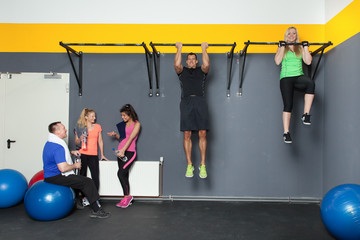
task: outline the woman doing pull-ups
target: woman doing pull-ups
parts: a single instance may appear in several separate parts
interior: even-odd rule
[[[295,89],[305,92],[304,101],[304,111],[301,119],[304,125],[311,125],[310,116],[310,112],[314,97],[315,84],[310,78],[304,75],[302,67],[302,61],[307,65],[310,65],[312,61],[312,57],[309,51],[309,44],[307,41],[303,41],[301,45],[290,45],[287,43],[300,43],[297,29],[294,27],[289,27],[285,33],[284,41],[280,41],[274,60],[277,65],[281,65],[280,84],[280,88],[284,105],[282,117],[284,132],[283,137],[285,143],[293,143],[290,134],[290,125],[291,113],[293,105],[293,94]]]

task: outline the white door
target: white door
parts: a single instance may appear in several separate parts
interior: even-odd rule
[[[69,73],[56,74],[53,78],[52,74],[46,73],[21,73],[19,74],[1,74],[0,93],[0,109],[1,113],[0,120],[0,138],[1,142],[0,167],[14,169],[22,173],[29,181],[33,175],[42,169],[42,151],[48,135],[48,126],[51,122],[60,121],[68,128],[69,110]]]

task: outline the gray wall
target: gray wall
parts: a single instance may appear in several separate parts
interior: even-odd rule
[[[324,72],[322,63],[317,78],[317,95],[313,107],[312,126],[303,126],[300,120],[303,109],[303,96],[297,93],[291,125],[293,144],[283,144],[281,123],[282,103],[279,87],[279,76],[280,68],[275,65],[273,60],[274,54],[248,54],[242,98],[235,96],[239,82],[239,62],[235,58],[230,98],[226,98],[226,54],[210,54],[211,66],[208,78],[207,95],[211,120],[211,129],[208,133],[208,146],[207,159],[208,179],[199,179],[197,167],[193,179],[184,178],[186,163],[182,143],[182,134],[179,130],[179,112],[180,88],[177,76],[173,68],[174,53],[161,55],[161,97],[148,97],[148,80],[144,54],[84,54],[84,75],[83,96],[79,98],[77,84],[66,53],[0,53],[0,71],[13,72],[69,72],[71,76],[70,113],[70,129],[74,127],[82,107],[93,108],[97,113],[97,120],[103,127],[103,137],[105,141],[105,155],[111,159],[115,159],[111,150],[117,143],[104,134],[115,129],[115,124],[121,120],[119,110],[123,104],[132,103],[139,115],[142,128],[137,144],[138,160],[158,160],[162,155],[165,161],[164,170],[164,195],[193,196],[273,197],[278,198],[288,197],[301,198],[322,198],[323,181],[323,138]],[[199,165],[200,159],[196,134],[193,138],[193,157],[195,166]],[[73,134],[70,130],[70,146],[73,146]]]
[[[360,96],[359,92],[360,88],[360,33],[354,36],[327,53],[325,64],[326,68],[325,75],[325,84],[324,115],[325,121],[324,130],[324,164],[323,168],[324,176],[324,194],[333,187],[340,184],[349,183],[360,184],[360,173],[359,175],[360,163],[359,159],[360,153],[359,147],[360,145],[360,130],[359,125],[360,113],[358,105],[360,101]]]

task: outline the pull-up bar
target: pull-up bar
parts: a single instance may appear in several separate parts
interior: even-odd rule
[[[151,41],[150,45],[153,46],[176,46],[176,44],[174,43],[152,43]],[[211,46],[216,46],[220,47],[233,46],[235,44],[236,47],[236,43],[233,44],[208,44],[209,48]],[[201,46],[201,44],[195,44],[191,43],[191,44],[190,44],[185,43],[181,45],[184,46]]]
[[[242,90],[243,78],[245,63],[247,54],[247,50],[250,44],[251,45],[278,45],[281,43],[279,42],[250,42],[250,40],[246,42],[244,42],[245,45],[243,49],[240,53],[240,56],[244,56],[242,67],[241,71],[240,72],[241,74],[239,87],[239,91],[237,94],[241,96],[242,94]],[[330,41],[326,43],[308,43],[309,46],[313,45],[322,46],[317,49],[310,54],[313,56],[317,54],[317,53],[321,52],[319,59],[316,65],[315,70],[311,79],[314,80],[320,62],[323,55],[324,50],[329,46],[334,44]],[[285,42],[285,45],[303,45],[303,43],[289,43]],[[309,75],[311,75],[311,66],[309,69]]]
[[[249,45],[279,45],[280,42],[253,42],[247,41],[249,42],[244,42],[244,44]],[[330,42],[326,43],[308,43],[308,45],[326,45],[330,43],[332,46],[332,43]],[[289,43],[285,42],[285,45],[302,45],[304,44],[300,42],[298,43]]]
[[[79,96],[82,96],[82,83],[83,75],[82,77],[83,59],[83,52],[81,51],[78,52],[69,46],[113,46],[111,47],[118,46],[140,46],[144,47],[147,66],[149,82],[149,94],[150,98],[153,94],[152,85],[152,54],[149,50],[144,42],[140,44],[126,43],[66,43],[60,42],[59,44],[67,50],[68,56],[70,61],[76,78],[78,83],[79,89]],[[79,57],[79,75],[77,72],[75,66],[71,57],[70,52],[74,54],[78,57]],[[150,57],[150,62],[149,60]]]
[[[227,96],[230,97],[231,74],[232,70],[232,66],[233,60],[234,50],[236,46],[236,42],[232,43],[234,44],[208,44],[209,47],[231,47],[230,51],[228,52],[227,53]],[[157,58],[154,62],[156,79],[157,84],[159,83],[159,79],[160,75],[159,74],[160,63],[159,59],[160,57],[160,53],[161,52],[157,51],[156,46],[176,46],[176,44],[174,43],[154,43],[150,42],[150,46],[151,46]],[[187,43],[185,43],[181,46],[185,46],[196,47],[201,46],[201,44]]]

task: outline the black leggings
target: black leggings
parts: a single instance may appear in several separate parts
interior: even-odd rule
[[[129,170],[133,163],[136,156],[136,154],[135,152],[125,151],[125,155],[128,159],[128,161],[126,162],[124,162],[118,158],[117,158],[119,169],[117,174],[121,184],[123,191],[124,195],[128,195],[130,194],[129,175]]]
[[[99,190],[99,161],[98,156],[92,155],[88,155],[82,154],[81,157],[81,164],[80,175],[86,177],[87,175],[87,167],[89,167],[91,174],[91,179],[93,180],[97,190]]]
[[[286,112],[291,112],[293,107],[293,99],[294,89],[299,90],[303,92],[305,92],[305,94],[314,94],[315,88],[315,83],[308,77],[304,75],[300,75],[300,76],[282,78],[280,81],[280,88],[282,96],[284,106],[283,111]]]

